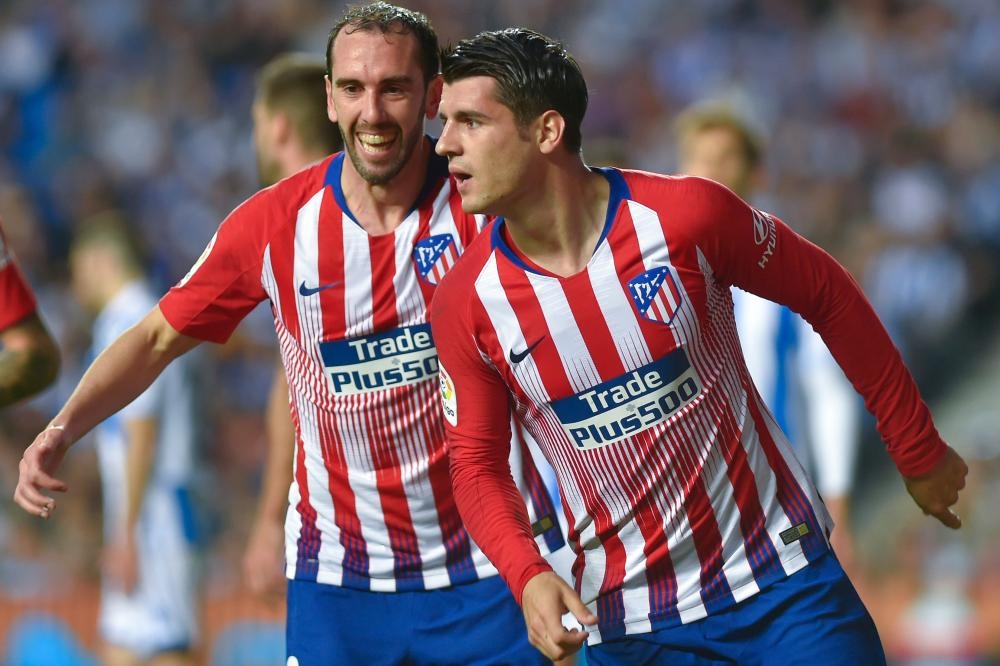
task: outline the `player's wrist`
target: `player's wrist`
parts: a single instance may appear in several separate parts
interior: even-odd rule
[[[520,574],[510,587],[513,591],[518,604],[521,605],[525,587],[535,578],[541,574],[550,573],[554,573],[552,567],[543,558],[542,560],[524,568]]]

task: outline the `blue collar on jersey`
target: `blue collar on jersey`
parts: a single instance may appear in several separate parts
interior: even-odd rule
[[[594,250],[604,241],[610,231],[618,210],[622,202],[630,197],[630,191],[623,175],[619,170],[611,167],[590,167],[591,170],[599,173],[605,177],[610,186],[610,193],[605,222],[603,230]],[[509,246],[504,239],[502,228],[506,221],[502,217],[496,219],[491,232],[491,247],[501,252],[516,265],[522,269],[530,272],[539,273],[539,271],[525,263]]]
[[[424,183],[417,197],[407,215],[411,214],[423,201],[438,182],[442,179],[448,178],[448,159],[439,155],[435,151],[436,139],[425,134],[431,145],[431,151]],[[341,185],[341,177],[346,151],[342,151],[332,159],[325,174],[324,185],[331,187],[334,199],[345,214],[353,221],[360,226],[357,219],[348,207]]]

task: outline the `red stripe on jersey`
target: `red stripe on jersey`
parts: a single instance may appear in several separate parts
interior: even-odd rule
[[[407,443],[397,440],[397,428],[401,429],[400,416],[388,414],[385,410],[368,409],[364,413],[372,463],[374,468],[384,522],[389,538],[394,560],[394,576],[397,581],[404,584],[415,579],[422,581],[421,562],[417,540],[402,478],[403,468],[400,463],[399,448]],[[390,389],[394,393],[398,394],[408,389]]]
[[[324,191],[317,233],[318,248],[318,285],[335,285],[318,293],[321,304],[324,331],[344,331],[346,327],[345,299],[346,295],[346,278],[344,258],[344,224],[351,224],[333,197],[329,186]]]
[[[390,415],[380,410],[369,409],[364,412],[369,435],[369,450],[376,472],[376,481],[394,560],[394,569],[398,581],[412,580],[414,571],[420,576],[419,549],[403,484],[398,445],[395,435],[402,414],[397,413]],[[378,332],[394,328],[399,324],[396,288],[396,233],[368,237],[368,243],[370,248],[373,319],[373,331]],[[416,556],[416,561],[411,561],[410,552]],[[400,389],[392,389],[396,394]]]
[[[398,325],[398,316],[395,283],[396,269],[395,232],[377,236],[368,236],[371,261],[372,303],[373,309],[373,331],[379,332],[394,328]]]
[[[367,551],[357,509],[357,498],[348,480],[343,440],[334,420],[326,410],[318,410],[320,420],[318,441],[327,472],[327,483],[333,505],[333,518],[340,531],[339,539],[344,549],[344,559],[341,566],[345,578],[364,575],[368,570]],[[323,250],[318,253],[317,280],[319,285],[335,284],[317,294],[322,304],[323,332],[343,332],[347,326],[345,309],[346,275],[343,257],[345,253],[344,224],[353,224],[337,204],[330,189],[325,188],[317,231],[317,246]]]
[[[722,553],[722,535],[702,476],[704,469],[699,450],[711,436],[704,432],[692,433],[687,427],[693,424],[687,421],[684,428],[687,433],[667,433],[674,441],[676,454],[674,461],[679,470],[684,489],[683,504],[692,532],[692,536],[700,564],[700,575],[702,598],[706,603],[717,598],[718,593],[729,593],[728,586],[718,591],[720,577],[725,580],[721,570],[724,564]]]
[[[646,573],[651,613],[676,610],[678,587],[673,563],[671,559],[667,535],[664,528],[665,516],[657,505],[655,494],[660,491],[658,484],[650,484],[646,497],[636,504],[635,521],[643,536],[645,543],[643,552],[646,557]],[[670,459],[656,429],[651,429],[637,436],[637,441],[656,463],[657,477],[669,478]],[[645,469],[640,472],[646,475],[653,475],[653,470]]]
[[[617,346],[598,303],[587,269],[583,273],[561,282],[565,297],[579,329],[583,334],[582,338],[599,374],[603,377],[618,376],[626,371],[617,350]]]
[[[721,435],[729,444],[724,451],[728,475],[734,491],[734,497],[739,508],[741,530],[743,535],[746,554],[756,580],[760,584],[767,582],[773,576],[783,573],[778,556],[766,528],[764,511],[758,494],[756,477],[751,467],[745,450],[740,441],[741,437],[733,414],[725,405],[721,405],[722,421],[720,425]],[[753,390],[745,385],[743,390]]]
[[[756,400],[750,399],[748,405],[760,443],[769,465],[773,471],[777,482],[776,496],[783,510],[793,526],[806,522],[812,533],[799,541],[809,561],[813,561],[828,549],[824,536],[818,539],[823,532],[807,496],[796,480],[784,457],[779,450],[766,425],[766,418],[761,411]]]
[[[344,450],[344,443],[332,412],[324,410],[318,412],[319,419],[318,432],[324,464],[328,474],[328,487],[334,507],[334,518],[340,532],[340,542],[345,552],[341,563],[345,586],[356,587],[360,583],[366,586],[369,569],[368,556],[357,508],[357,498],[351,487],[348,472],[348,464]]]
[[[555,343],[546,326],[543,311],[525,272],[507,261],[498,261],[497,265],[499,281],[507,297],[508,302],[514,302],[517,294],[523,292],[531,296],[522,303],[518,300],[520,308],[515,313],[522,336],[528,345],[538,343],[532,354],[539,368],[546,367],[546,372],[540,374],[544,386],[548,395],[564,395],[572,392],[572,385],[562,366]],[[500,345],[495,337],[490,343]]]

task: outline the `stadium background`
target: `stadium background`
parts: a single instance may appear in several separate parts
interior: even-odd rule
[[[671,121],[687,105],[714,98],[734,105],[767,139],[768,185],[760,203],[837,256],[857,277],[900,345],[938,419],[943,434],[971,463],[970,483],[959,508],[966,527],[954,535],[915,510],[867,420],[853,503],[859,557],[856,578],[895,664],[1000,664],[1000,418],[996,404],[1000,389],[1000,63],[1000,4],[993,0],[759,0],[493,0],[410,0],[405,5],[428,13],[445,43],[484,29],[522,24],[562,39],[582,64],[592,90],[583,148],[589,161],[671,172],[677,167]],[[149,273],[163,290],[187,271],[226,212],[258,188],[249,114],[255,69],[279,52],[294,50],[322,55],[327,33],[344,7],[341,2],[233,0],[1,0],[0,5],[0,209],[11,244],[31,279],[66,357],[60,384],[33,401],[0,414],[0,497],[11,496],[21,451],[67,396],[82,371],[90,323],[68,292],[66,252],[75,227],[100,211],[119,210],[139,232],[150,256]],[[262,414],[275,347],[268,313],[262,308],[243,324],[232,343],[212,349],[205,456],[207,551],[205,651],[210,664],[251,664],[239,654],[263,653],[248,642],[280,641],[282,613],[248,597],[241,584],[239,563],[253,511],[264,449]],[[101,502],[93,449],[82,442],[63,464],[73,492],[48,524],[28,518],[9,501],[0,502],[0,663],[13,666],[24,644],[45,645],[59,664],[88,663],[83,652],[94,648]]]

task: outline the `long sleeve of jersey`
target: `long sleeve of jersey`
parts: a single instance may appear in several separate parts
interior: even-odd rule
[[[933,468],[944,454],[945,446],[934,426],[929,411],[889,335],[854,279],[830,255],[789,229],[781,220],[752,208],[724,188],[709,181],[691,178],[686,191],[687,205],[677,227],[691,242],[688,249],[702,253],[715,279],[785,305],[801,315],[818,332],[856,390],[863,396],[867,408],[876,418],[878,430],[901,474],[917,477]]]
[[[430,316],[433,335],[440,359],[440,377],[449,449],[450,468],[455,500],[468,532],[498,570],[519,603],[524,586],[535,575],[553,569],[541,555],[532,533],[524,501],[512,479],[509,460],[510,446],[510,399],[505,385],[476,349],[468,315],[469,301],[460,299],[458,290],[446,288],[450,281],[454,287],[462,278],[448,275],[432,301]]]

